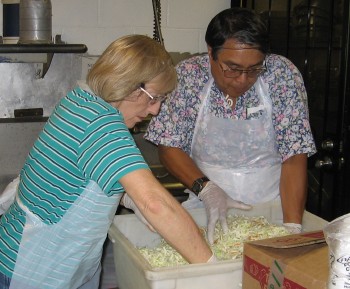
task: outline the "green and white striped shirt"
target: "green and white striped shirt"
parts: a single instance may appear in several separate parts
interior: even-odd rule
[[[148,168],[127,127],[120,112],[100,98],[80,88],[76,88],[60,101],[53,112],[30,152],[27,158],[20,175],[19,195],[21,200],[26,207],[46,224],[54,224],[60,221],[66,211],[82,192],[90,180],[94,180],[108,196],[121,193],[125,190],[118,181],[121,177],[137,169]],[[25,222],[25,214],[15,202],[0,220],[0,271],[11,278]]]

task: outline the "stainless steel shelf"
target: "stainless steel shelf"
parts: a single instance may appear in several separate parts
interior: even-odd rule
[[[0,44],[0,54],[3,53],[59,53],[85,53],[88,49],[86,45],[82,44]]]
[[[5,63],[39,63],[42,67],[37,68],[36,77],[39,78],[43,78],[50,67],[51,63],[54,53],[85,53],[88,49],[86,45],[82,44],[71,44],[58,43],[54,44],[0,44],[0,62]]]

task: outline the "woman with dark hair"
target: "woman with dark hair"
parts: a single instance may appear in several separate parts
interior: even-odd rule
[[[300,233],[307,192],[307,157],[315,153],[315,146],[308,119],[307,96],[301,74],[292,62],[283,56],[269,53],[268,35],[265,25],[258,15],[249,10],[241,8],[231,8],[218,13],[209,23],[205,38],[209,53],[185,60],[177,65],[178,83],[176,88],[162,105],[159,114],[151,119],[145,138],[158,146],[159,157],[164,166],[189,189],[189,200],[184,203],[185,207],[205,206],[208,217],[208,239],[212,244],[215,225],[219,220],[223,229],[227,230],[226,216],[228,208],[249,209],[259,206],[274,208],[275,220],[281,222],[293,233]]]
[[[48,288],[57,289],[98,289],[102,248],[120,200],[127,207],[132,209],[148,225],[161,235],[191,263],[199,263],[216,260],[196,224],[187,212],[163,187],[152,174],[137,147],[129,130],[149,114],[156,115],[166,94],[175,88],[176,82],[176,73],[169,55],[159,43],[149,37],[140,35],[130,35],[118,39],[109,45],[88,74],[86,83],[82,83],[63,98],[55,108],[29,154],[17,180],[18,184],[15,201],[0,219],[0,289],[39,289]]]

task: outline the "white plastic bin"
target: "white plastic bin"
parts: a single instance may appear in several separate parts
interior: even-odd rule
[[[158,268],[152,268],[135,247],[136,246],[142,246],[153,247],[158,245],[161,239],[159,235],[150,231],[144,224],[140,222],[134,214],[127,215],[117,215],[109,231],[109,238],[113,243],[113,247],[114,259],[118,284],[120,289],[212,289],[216,288],[225,289],[241,289],[242,273],[242,260],[222,261],[212,264],[192,264],[175,267]],[[304,212],[303,227],[305,231],[317,230],[322,229],[328,222],[308,212]],[[242,214],[249,216],[265,216],[270,223],[275,223],[276,212],[272,209],[263,206],[252,211],[246,211]],[[206,226],[206,215],[204,209],[192,209],[190,213],[199,226]],[[232,214],[243,213],[236,210],[229,212]]]

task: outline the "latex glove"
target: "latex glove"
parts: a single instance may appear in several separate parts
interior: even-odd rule
[[[297,234],[301,233],[302,229],[302,225],[301,224],[291,223],[284,223],[283,226],[288,230],[290,234]]]
[[[148,222],[141,213],[134,202],[133,201],[128,195],[129,194],[125,193],[124,194],[120,202],[123,206],[129,209],[133,210],[138,219],[148,227],[151,231],[156,232],[154,228]]]
[[[213,182],[209,181],[199,194],[198,196],[203,202],[205,206],[208,220],[207,225],[207,235],[209,243],[213,245],[214,239],[214,233],[216,224],[219,220],[224,233],[227,233],[228,229],[227,220],[227,210],[230,208],[235,208],[245,210],[249,210],[253,207],[242,202],[234,200],[227,195],[222,189]]]

